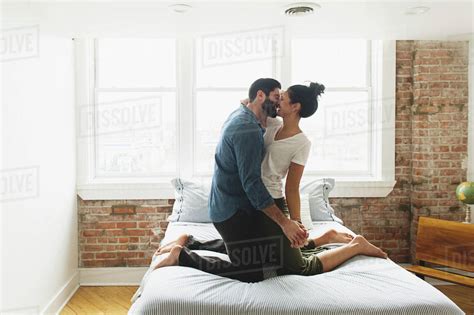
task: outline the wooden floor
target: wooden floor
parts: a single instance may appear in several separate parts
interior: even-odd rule
[[[62,315],[79,314],[103,314],[112,315],[126,314],[131,305],[130,300],[138,287],[134,286],[103,286],[91,287],[80,287],[65,307],[60,314]]]
[[[60,315],[81,314],[105,314],[112,315],[126,314],[130,306],[130,300],[137,288],[138,287],[80,287],[62,311]],[[455,285],[447,285],[443,286],[435,286],[457,304],[466,314],[474,314],[474,289]]]
[[[474,288],[469,288],[464,286],[454,285],[441,285],[435,287],[442,292],[447,296],[466,313],[466,315],[474,314]]]

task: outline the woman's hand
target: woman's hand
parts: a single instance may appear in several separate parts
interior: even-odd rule
[[[249,104],[249,98],[247,98],[240,101],[241,104],[246,106],[247,105]]]
[[[304,246],[307,242],[307,237],[308,239],[309,234],[302,224],[299,223],[299,222],[288,219],[282,227],[282,230],[289,240],[293,248],[299,248]]]
[[[291,216],[290,214],[290,219],[296,221],[301,224],[302,224],[302,222],[301,217],[291,217]]]

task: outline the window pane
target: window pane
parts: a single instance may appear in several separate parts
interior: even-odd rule
[[[237,109],[240,105],[240,100],[245,98],[247,91],[242,89],[242,92],[215,92],[211,91],[201,92],[197,92],[196,98],[197,102],[196,111],[195,152],[195,172],[199,174],[212,174],[214,165],[214,158],[215,150],[219,137],[222,126],[230,113]]]
[[[175,93],[149,93],[99,92],[98,101],[94,109],[95,117],[96,163],[96,173],[98,177],[149,177],[161,175],[171,175],[175,173],[177,152],[176,143],[176,132]]]
[[[310,139],[312,143],[312,150],[306,168],[306,172],[322,172],[326,174],[336,174],[343,172],[350,176],[350,171],[359,172],[368,171],[368,167],[370,160],[371,144],[369,140],[369,136],[371,132],[369,120],[369,105],[367,92],[327,92],[321,96],[318,110],[313,116],[301,120],[301,128]]]
[[[291,77],[293,82],[315,81],[323,84],[327,87],[363,87],[367,85],[366,79],[367,73],[367,41],[363,40],[331,40],[300,39],[292,41],[292,53],[291,57],[292,73]]]
[[[203,37],[196,41],[196,61],[197,87],[239,87],[247,89],[256,79],[263,77],[273,77],[273,62],[272,45],[276,46],[275,58],[279,59],[278,55],[281,43],[279,39],[272,41],[272,36],[265,36],[265,29],[261,35],[257,32],[246,32],[227,35]],[[279,38],[277,34],[274,38]]]
[[[175,39],[99,39],[97,46],[97,86],[101,88],[116,88],[120,87],[133,88],[162,87],[176,87],[175,62]]]

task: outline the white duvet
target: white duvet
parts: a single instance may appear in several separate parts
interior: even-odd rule
[[[258,283],[245,283],[206,273],[192,268],[176,266],[152,269],[167,253],[154,259],[139,288],[132,299],[133,304],[128,314],[275,314],[397,314],[450,314],[464,314],[454,303],[434,287],[405,270],[390,260],[361,256],[354,257],[330,272],[312,276],[303,276],[291,275],[275,277]],[[184,232],[190,234],[204,241],[221,237],[211,224],[203,224],[175,222],[169,224],[162,244],[168,243]],[[344,232],[354,233],[339,223],[333,222],[314,222],[314,227],[310,232],[310,236],[316,236],[331,228]],[[227,255],[206,251],[195,251],[200,254],[216,256],[227,259]]]

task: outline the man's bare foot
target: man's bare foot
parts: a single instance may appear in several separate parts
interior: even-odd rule
[[[322,236],[314,239],[315,244],[318,246],[331,243],[348,243],[353,240],[354,237],[351,234],[337,231],[333,229],[326,231]]]
[[[349,243],[352,244],[357,244],[359,247],[359,254],[370,256],[383,258],[387,258],[388,256],[386,253],[379,248],[375,246],[368,241],[361,235],[358,235],[354,237],[354,239]]]
[[[181,234],[176,240],[169,243],[158,248],[154,254],[155,256],[170,252],[170,251],[173,247],[175,245],[185,246],[189,238],[189,235],[187,234]]]
[[[168,257],[165,258],[156,265],[154,269],[157,269],[162,267],[171,266],[177,266],[180,253],[183,247],[180,245],[174,245],[170,251]]]

